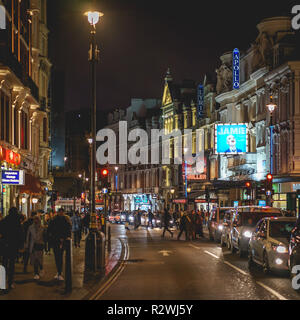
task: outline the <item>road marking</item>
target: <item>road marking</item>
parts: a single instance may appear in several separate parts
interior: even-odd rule
[[[223,262],[237,271],[244,275],[247,275],[248,277],[249,274],[241,269],[235,266],[227,261],[225,261]]]
[[[220,257],[208,251],[203,251],[206,253],[212,256],[217,259],[220,259]]]
[[[171,252],[172,254],[172,251],[171,251],[164,250],[157,252],[160,253],[164,256],[169,256]]]
[[[283,296],[276,291],[272,289],[266,285],[259,281],[254,281],[254,282],[262,287],[268,291],[273,295],[279,299],[280,300],[289,300]],[[242,274],[246,276],[250,276],[250,274],[235,266],[227,261],[223,260],[224,263],[237,271]],[[203,251],[206,253],[218,259],[220,259],[219,257],[208,251]]]
[[[105,283],[100,288],[89,300],[96,300],[100,298],[113,284],[119,277],[125,268],[126,264],[127,259],[128,261],[129,255],[129,247],[127,241],[125,244],[125,253],[124,258],[120,265],[116,271],[109,280]]]
[[[258,281],[256,283],[261,286],[275,296],[280,300],[289,300],[287,299],[274,290],[262,283]]]
[[[189,246],[199,250],[202,248],[192,245],[194,244],[189,244]]]

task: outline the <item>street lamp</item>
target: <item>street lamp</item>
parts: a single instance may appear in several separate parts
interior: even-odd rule
[[[273,103],[273,98],[274,97],[270,96],[270,103],[266,105],[270,114],[270,123],[269,127],[270,133],[270,173],[273,174],[273,113],[275,110],[277,106],[277,105]]]
[[[96,171],[96,114],[97,116],[96,107],[97,102],[96,89],[96,65],[98,61],[99,52],[98,48],[96,44],[96,25],[99,21],[100,17],[103,16],[103,13],[96,11],[89,11],[85,13],[91,26],[91,30],[90,32],[91,38],[89,54],[89,60],[91,67],[91,77],[92,81],[91,86],[91,95],[92,99],[91,108],[91,134],[88,140],[91,148],[90,157],[90,197],[91,203],[90,210],[90,231],[86,243],[86,257],[85,259],[86,267],[92,271],[96,271],[98,263],[97,263],[99,251],[99,239],[103,237],[98,233],[97,228],[95,197],[96,185],[95,181]]]
[[[191,192],[191,188],[189,186],[187,189],[188,194],[189,193]]]
[[[118,190],[118,169],[120,168],[116,167],[115,168],[115,173],[116,171],[115,178],[115,189],[117,193]]]

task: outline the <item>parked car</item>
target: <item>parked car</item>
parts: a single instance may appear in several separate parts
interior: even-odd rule
[[[120,212],[115,211],[111,213],[110,212],[109,218],[109,222],[111,223],[115,223],[120,224],[121,222],[121,216]]]
[[[223,220],[222,227],[220,228],[221,230],[220,243],[222,247],[226,246],[230,251],[230,237],[231,225],[232,217],[234,213],[234,209],[228,209],[225,213]]]
[[[297,265],[300,265],[300,226],[298,225],[294,227],[291,233],[291,239],[290,237],[289,247],[288,252],[289,250],[288,266],[291,273],[293,268],[293,267]]]
[[[213,241],[218,242],[221,240],[221,236],[223,227],[223,221],[225,213],[229,210],[235,209],[232,207],[222,207],[220,208],[218,207],[213,209],[210,213],[208,221],[208,226],[209,236],[210,240],[215,240]]]
[[[289,256],[288,252],[289,242],[291,232],[295,225],[296,219],[295,217],[267,217],[269,218],[264,218],[258,222],[249,242],[249,247],[248,264],[250,268],[257,264],[262,266],[265,274],[273,270],[288,270],[288,260]]]
[[[265,217],[277,217],[282,216],[281,210],[276,208],[249,206],[244,207],[237,207],[232,217],[230,229],[230,248],[232,253],[239,252],[240,257],[246,256],[248,252],[249,245],[249,241],[251,237],[256,225],[258,221]]]

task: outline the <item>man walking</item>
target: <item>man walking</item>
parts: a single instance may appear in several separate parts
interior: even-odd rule
[[[24,236],[23,231],[20,220],[20,216],[18,212],[17,208],[13,207],[9,210],[9,214],[4,219],[0,221],[0,235],[4,244],[3,261],[4,266],[6,270],[8,279],[8,290],[10,290],[14,287],[13,283],[15,270],[15,263],[19,249],[23,248],[24,242]]]
[[[150,208],[148,211],[148,217],[147,230],[151,223],[151,227],[153,230],[153,219],[154,217],[152,212]]]
[[[64,279],[62,276],[63,259],[63,255],[65,244],[66,239],[71,238],[71,229],[72,227],[70,218],[64,213],[64,209],[60,208],[57,215],[50,223],[48,229],[50,237],[52,240],[53,248],[57,270],[57,274],[54,278],[60,280],[58,281],[63,281]]]
[[[32,212],[31,215],[31,217],[24,222],[22,226],[23,226],[24,238],[24,242],[26,241],[29,227],[33,224],[34,217],[38,214],[36,212]],[[30,255],[29,252],[29,248],[25,246],[23,256],[23,273],[26,274],[27,272],[27,268],[29,260]]]
[[[163,218],[164,226],[163,235],[162,233],[162,238],[164,238],[165,234],[166,231],[168,231],[171,235],[173,239],[173,232],[169,230],[169,226],[171,217],[167,208],[165,208]]]

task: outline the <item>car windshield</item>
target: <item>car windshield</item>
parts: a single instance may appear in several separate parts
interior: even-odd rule
[[[270,221],[270,237],[278,238],[282,237],[289,238],[292,230],[294,228],[295,224],[295,222],[287,221]]]
[[[255,227],[258,221],[265,217],[269,217],[272,216],[277,217],[282,215],[280,213],[264,212],[243,212],[241,215],[241,219],[239,220],[238,225],[243,226],[251,227]]]

